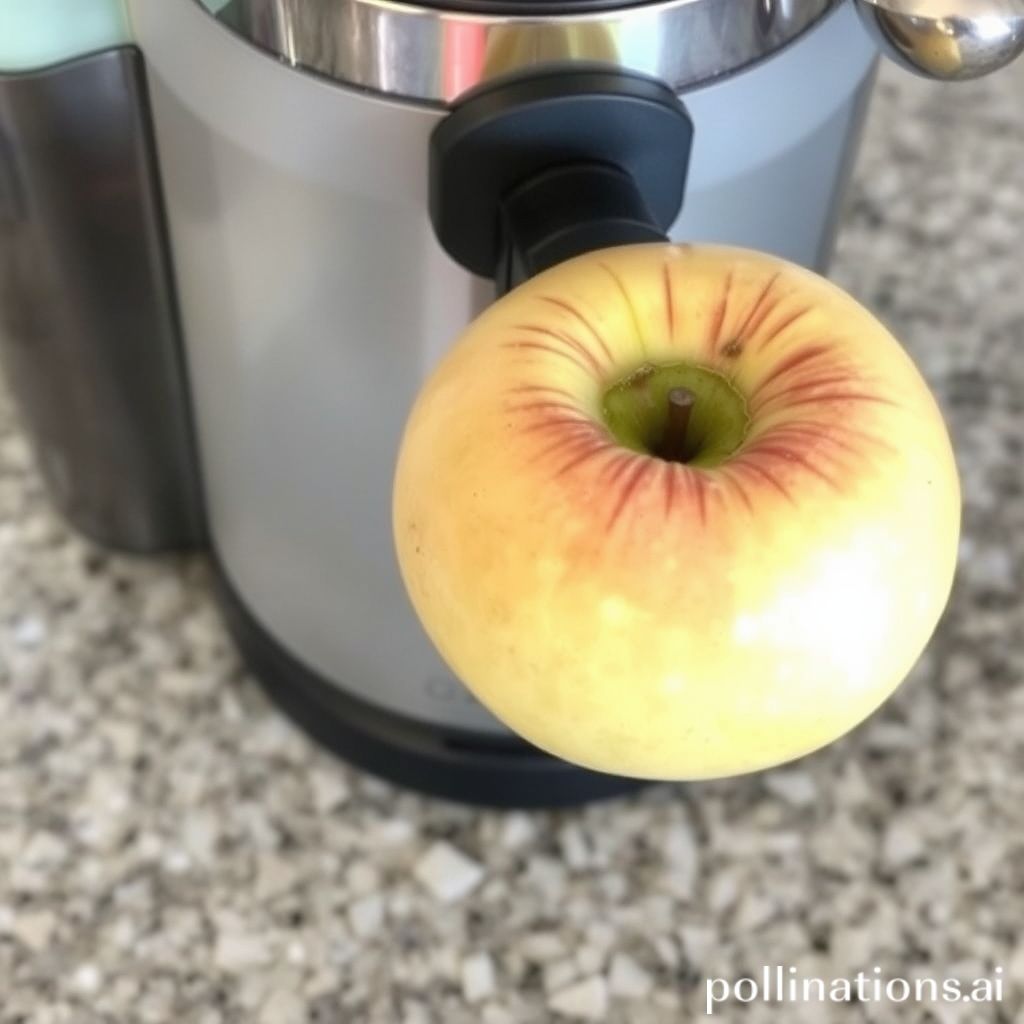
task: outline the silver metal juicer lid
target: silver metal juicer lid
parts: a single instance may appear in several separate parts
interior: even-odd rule
[[[250,42],[295,67],[318,73],[352,86],[434,105],[444,105],[478,84],[510,72],[553,61],[600,62],[651,75],[678,90],[728,74],[765,57],[789,43],[837,5],[841,0],[658,0],[648,3],[608,0],[419,0],[413,3],[372,0],[196,0],[217,19]]]

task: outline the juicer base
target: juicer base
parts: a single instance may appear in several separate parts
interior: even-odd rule
[[[548,808],[572,806],[633,792],[651,783],[589,771],[553,757],[521,740],[460,729],[450,730],[384,710],[346,693],[295,659],[258,622],[215,561],[214,576],[226,623],[245,661],[274,704],[321,744],[351,763],[385,779],[428,794],[475,805],[506,808]]]

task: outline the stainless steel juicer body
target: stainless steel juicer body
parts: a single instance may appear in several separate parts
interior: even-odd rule
[[[802,0],[798,3],[768,0],[658,0],[645,4],[600,0],[456,0],[398,4],[380,0],[196,0],[240,36],[292,66],[385,95],[433,104],[448,102],[481,83],[510,72],[524,72],[555,60],[598,63],[646,74],[679,91],[741,69],[771,55],[806,31],[836,4],[836,0]]]
[[[135,112],[146,111],[139,160],[120,166],[122,189],[146,192],[158,179],[163,199],[141,232],[176,299],[175,313],[163,312],[164,332],[119,333],[116,315],[95,321],[92,307],[42,333],[71,349],[87,336],[88,356],[64,386],[78,415],[104,421],[107,435],[151,436],[138,410],[155,407],[187,420],[191,434],[175,452],[194,451],[210,548],[222,577],[230,619],[244,651],[276,699],[316,734],[359,762],[427,789],[494,803],[559,802],[623,786],[554,761],[520,742],[477,703],[440,661],[412,613],[395,564],[390,533],[390,486],[402,426],[418,388],[439,357],[494,294],[494,283],[471,275],[445,255],[426,210],[428,137],[458,94],[490,78],[571,61],[642,71],[666,82],[682,97],[694,127],[685,201],[671,238],[733,243],[766,250],[812,267],[825,268],[872,78],[876,51],[849,4],[826,1],[690,0],[630,7],[569,3],[548,16],[543,5],[417,7],[374,0],[128,0],[133,38],[146,63],[133,79]],[[102,444],[95,448],[89,490],[76,474],[74,420],[54,414],[44,349],[7,316],[4,344],[17,355],[26,422],[65,478],[63,486],[65,511],[106,543],[129,545],[104,510],[136,506],[126,471],[102,466]],[[0,125],[11,181],[46,178],[50,189],[11,215],[19,230],[0,228],[0,242],[23,263],[46,252],[60,208],[60,168],[45,167],[45,149],[25,150],[0,76]],[[27,97],[22,74],[19,104],[53,114],[73,69],[78,101],[101,111],[112,87],[102,73],[121,47],[35,73]],[[44,274],[39,309],[78,285],[81,263],[58,262]],[[123,368],[126,345],[150,368]],[[150,536],[153,549],[177,542]],[[137,402],[119,401],[135,387]]]

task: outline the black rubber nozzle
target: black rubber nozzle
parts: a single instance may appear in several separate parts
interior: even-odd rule
[[[593,250],[620,244],[661,240],[678,214],[683,196],[694,128],[681,102],[665,84],[633,73],[592,68],[561,68],[505,79],[467,94],[435,129],[430,141],[430,214],[437,237],[450,256],[476,275],[495,278],[500,293],[560,261]]]

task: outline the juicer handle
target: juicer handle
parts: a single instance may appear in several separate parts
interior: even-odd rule
[[[494,278],[499,295],[554,264],[595,249],[640,242],[663,241],[682,204],[693,133],[692,122],[678,97],[664,84],[641,75],[597,67],[574,67],[506,78],[466,94],[435,129],[430,140],[430,213],[436,236],[450,256],[474,274]]]
[[[883,53],[905,68],[929,78],[944,80],[967,80],[993,72],[1006,65],[1024,50],[1024,0],[853,0],[861,20]]]

